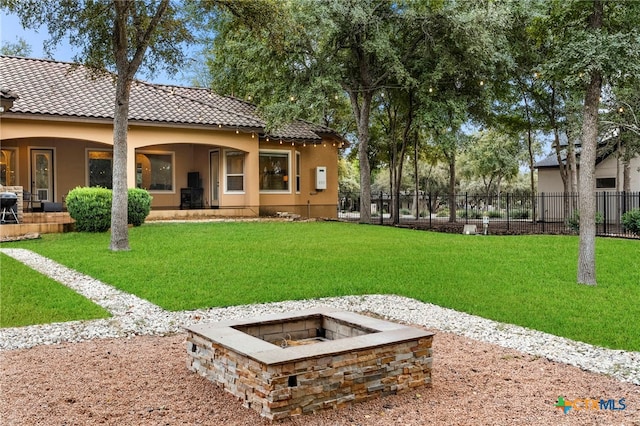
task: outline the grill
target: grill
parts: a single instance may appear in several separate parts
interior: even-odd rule
[[[18,219],[14,207],[17,203],[18,198],[16,194],[11,192],[0,192],[0,206],[2,210],[1,223],[6,223],[7,215],[9,215],[9,219],[13,218],[14,223],[18,223]]]

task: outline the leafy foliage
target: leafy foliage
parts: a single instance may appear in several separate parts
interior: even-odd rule
[[[624,213],[622,216],[622,222],[625,230],[633,233],[640,236],[640,209],[634,209]]]
[[[566,220],[567,226],[574,232],[578,233],[580,229],[580,214],[578,210],[575,210],[571,216]],[[596,211],[595,220],[595,224],[602,224],[604,220],[602,213]]]
[[[72,218],[76,221],[75,226],[77,231],[82,232],[106,232],[111,226],[112,190],[99,187],[77,187],[68,193],[66,200],[67,208]],[[130,188],[128,191],[128,224],[135,226],[139,226],[143,224],[150,211],[152,197],[146,190],[137,188]]]
[[[134,226],[139,226],[143,224],[150,211],[152,198],[148,191],[138,188],[128,188],[128,223]]]
[[[76,187],[68,193],[66,200],[67,208],[70,215],[76,222],[75,225],[76,230],[82,232],[105,232],[110,228],[111,224],[112,191],[108,189],[99,187]]]

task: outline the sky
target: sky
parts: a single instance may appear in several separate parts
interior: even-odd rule
[[[46,27],[35,29],[24,29],[21,24],[17,16],[13,14],[8,14],[3,11],[0,17],[0,43],[17,43],[22,37],[31,48],[30,58],[51,59],[66,62],[72,62],[73,56],[79,52],[66,43],[60,43],[52,53],[54,57],[50,58],[44,53],[43,46],[44,41],[49,38]],[[185,75],[180,73],[174,76],[170,76],[163,72],[159,72],[154,76],[150,78],[139,74],[136,78],[154,83],[173,85],[189,85],[189,80]]]

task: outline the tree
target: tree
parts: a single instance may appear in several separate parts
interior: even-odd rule
[[[486,130],[472,136],[473,141],[470,145],[465,157],[466,161],[464,166],[466,178],[478,178],[482,181],[488,201],[493,192],[499,196],[502,181],[512,179],[518,175],[519,165],[519,159],[521,155],[518,139],[495,130]]]
[[[15,42],[2,42],[0,48],[0,54],[8,56],[17,56],[26,57],[30,56],[32,51],[32,47],[22,38],[18,38]]]
[[[74,60],[82,63],[99,73],[109,70],[115,71],[115,88],[113,132],[113,191],[110,250],[114,251],[129,250],[127,213],[127,137],[129,104],[131,85],[138,71],[142,67],[153,73],[161,63],[168,70],[175,71],[182,62],[181,44],[193,40],[180,11],[168,0],[128,0],[64,1],[24,0],[18,1],[2,0],[2,7],[17,13],[24,27],[38,27],[46,23],[51,38],[49,46],[55,45],[67,36],[70,44],[81,50]]]
[[[596,206],[595,193],[595,164],[598,139],[599,109],[603,84],[614,86],[628,79],[640,77],[640,36],[637,24],[640,20],[640,2],[608,2],[601,0],[579,1],[555,0],[543,3],[549,12],[539,19],[541,23],[547,23],[551,29],[554,23],[562,25],[562,30],[556,34],[558,40],[557,47],[542,66],[542,71],[572,88],[581,87],[584,100],[582,117],[579,188],[580,200],[579,208],[581,216],[577,282],[596,286],[595,247]]]

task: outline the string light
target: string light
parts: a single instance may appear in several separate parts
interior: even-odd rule
[[[431,87],[429,87],[428,91],[430,92],[428,93],[433,93],[433,88]]]
[[[303,142],[303,147],[306,147],[306,142]]]
[[[295,144],[292,140],[291,145],[294,146],[295,146]]]
[[[484,86],[484,81],[482,80],[480,80],[479,84],[481,85],[479,86]]]
[[[251,135],[252,139],[255,138],[255,134],[253,131]]]
[[[290,96],[290,100],[291,102],[295,101],[295,97],[294,96]]]
[[[250,95],[249,94],[247,98],[249,102],[250,101],[252,100],[252,96]]]
[[[280,143],[280,144],[281,146],[283,142],[281,139],[279,143]]]
[[[239,130],[237,128],[236,130],[236,134],[239,134]]]

